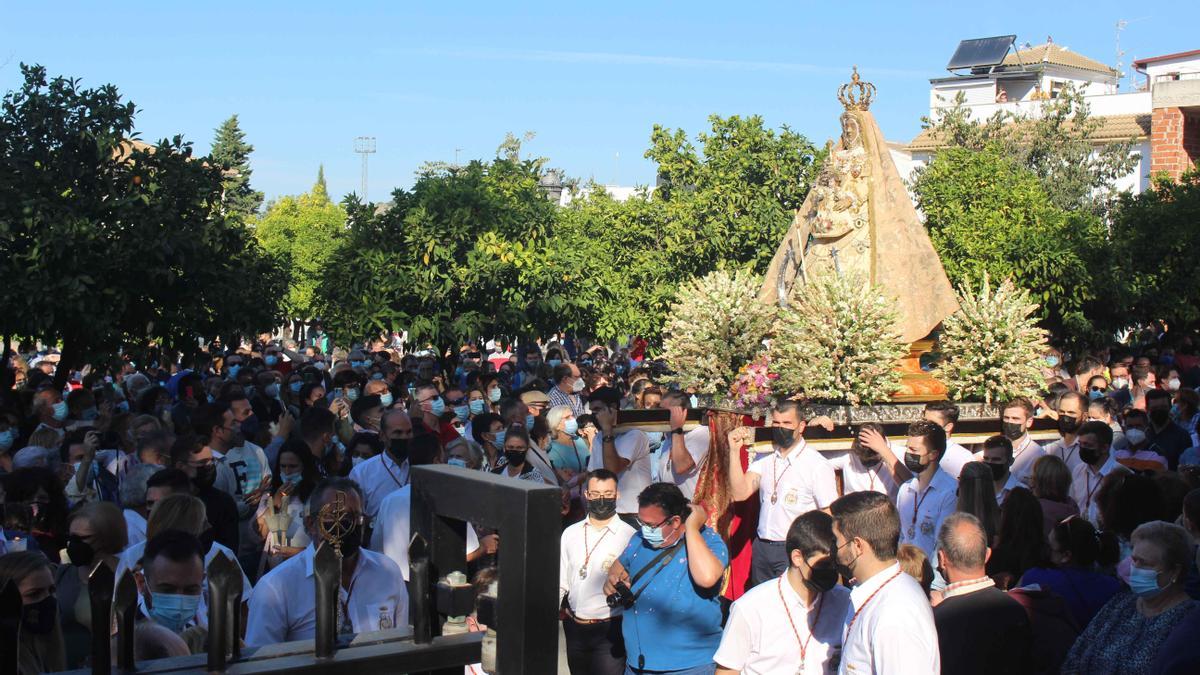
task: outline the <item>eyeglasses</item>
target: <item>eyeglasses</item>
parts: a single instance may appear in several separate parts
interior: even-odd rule
[[[589,499],[613,498],[617,497],[615,491],[607,491],[601,492],[589,491],[584,493],[585,497]]]
[[[673,518],[676,516],[667,516],[666,518],[656,525],[651,525],[640,519],[640,517],[636,518],[637,522],[643,527],[646,527],[652,529],[656,529],[660,528]]]

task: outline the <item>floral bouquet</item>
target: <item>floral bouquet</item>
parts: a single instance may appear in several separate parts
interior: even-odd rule
[[[746,412],[757,420],[771,408],[773,400],[773,383],[780,376],[770,370],[770,356],[764,352],[752,361],[742,366],[734,379],[730,392],[731,404],[735,409]]]

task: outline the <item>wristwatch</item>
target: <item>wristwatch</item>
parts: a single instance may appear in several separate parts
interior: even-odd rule
[[[684,435],[685,431],[681,428],[674,428],[676,429],[672,429],[670,433],[673,434]]]

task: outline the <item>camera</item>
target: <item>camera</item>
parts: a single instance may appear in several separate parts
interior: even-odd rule
[[[606,603],[611,608],[619,608],[628,609],[632,607],[636,599],[628,586],[623,582],[618,581],[614,585],[614,592],[606,597]]]

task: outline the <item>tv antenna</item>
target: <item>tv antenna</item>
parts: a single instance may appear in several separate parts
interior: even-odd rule
[[[368,155],[376,153],[376,138],[372,136],[360,136],[355,138],[354,147],[354,152],[361,155],[361,190],[363,203],[369,203],[368,194]]]

